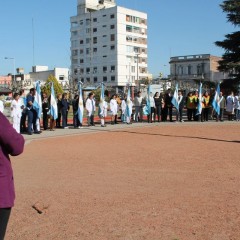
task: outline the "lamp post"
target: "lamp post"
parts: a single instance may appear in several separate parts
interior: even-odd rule
[[[15,73],[15,58],[13,57],[5,57],[5,60],[13,60],[13,76],[14,74],[13,83],[12,85],[15,89],[16,80],[15,76],[16,78]]]
[[[137,59],[137,81],[139,90],[140,92],[140,87],[139,74],[139,57],[140,53],[136,53]]]

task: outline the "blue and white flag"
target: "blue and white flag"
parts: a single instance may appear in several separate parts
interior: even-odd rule
[[[127,108],[126,106],[127,113],[127,117],[131,117],[132,113],[132,104],[130,94],[130,86],[128,87],[127,98]]]
[[[104,114],[104,106],[105,96],[104,92],[105,92],[104,88],[104,84],[102,82],[101,84],[101,88],[100,101],[98,110],[98,114],[99,116],[103,116]]]
[[[147,90],[147,96],[146,105],[143,109],[144,116],[145,115],[150,115],[151,111],[150,98],[150,93],[152,92],[151,87],[151,86],[149,83]]]
[[[196,115],[201,115],[202,111],[202,99],[203,101],[202,92],[202,83],[200,83],[199,90],[198,102],[197,111]]]
[[[171,102],[177,110],[178,111],[179,111],[179,107],[178,96],[178,83],[176,83],[174,94]]]
[[[217,114],[220,115],[220,85],[218,84],[215,94],[212,104],[213,107]]]
[[[50,110],[50,114],[53,118],[55,121],[58,117],[58,111],[57,104],[55,96],[54,87],[52,82],[51,87],[51,97],[50,106],[51,104]]]
[[[35,97],[34,95],[33,109],[37,112],[37,116],[40,120],[41,116],[42,110],[42,101],[41,94],[40,81],[36,81],[36,87],[35,85],[36,90]]]
[[[78,118],[81,124],[82,124],[83,120],[84,107],[83,102],[82,90],[82,86],[80,82],[79,83],[79,94],[78,109],[78,113],[77,111],[78,115]]]

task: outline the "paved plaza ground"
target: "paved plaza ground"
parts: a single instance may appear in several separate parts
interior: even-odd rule
[[[172,123],[119,125],[102,128],[98,126],[84,129],[59,129],[54,132],[47,131],[39,135],[25,136],[26,140],[25,152],[20,156],[12,159],[15,177],[16,200],[9,223],[6,240],[33,240],[37,239],[50,240],[179,240],[240,240],[240,234],[240,124],[227,122],[221,123],[211,122],[209,123]],[[35,204],[43,213],[39,213],[31,206]]]

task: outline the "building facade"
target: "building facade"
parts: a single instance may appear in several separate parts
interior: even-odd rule
[[[209,54],[202,54],[198,55],[193,55],[183,56],[171,57],[170,62],[170,77],[171,79],[179,82],[179,83],[183,82],[191,84],[192,83],[199,81],[211,82],[215,82],[216,83],[221,81],[226,77],[223,72],[219,72],[218,69],[219,64],[218,61],[222,59],[221,58],[216,56],[213,56]]]
[[[0,95],[4,95],[8,96],[11,95],[12,91],[11,90],[12,79],[12,75],[9,75],[5,76],[0,76]]]
[[[147,49],[147,14],[117,6],[114,0],[78,0],[78,11],[77,16],[71,17],[71,75],[73,84],[77,84],[80,80],[86,85],[98,86],[102,81],[107,86],[111,86],[117,89],[123,89],[128,83],[134,86],[140,84],[139,80],[147,78],[148,74]]]

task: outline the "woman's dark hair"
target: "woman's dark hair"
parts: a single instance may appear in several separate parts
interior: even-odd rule
[[[115,95],[116,98],[116,94],[113,94],[111,97],[111,99],[113,99]]]
[[[13,98],[15,99],[18,95],[19,97],[19,93],[14,93]]]
[[[159,92],[156,92],[154,95],[154,99],[156,96]]]

